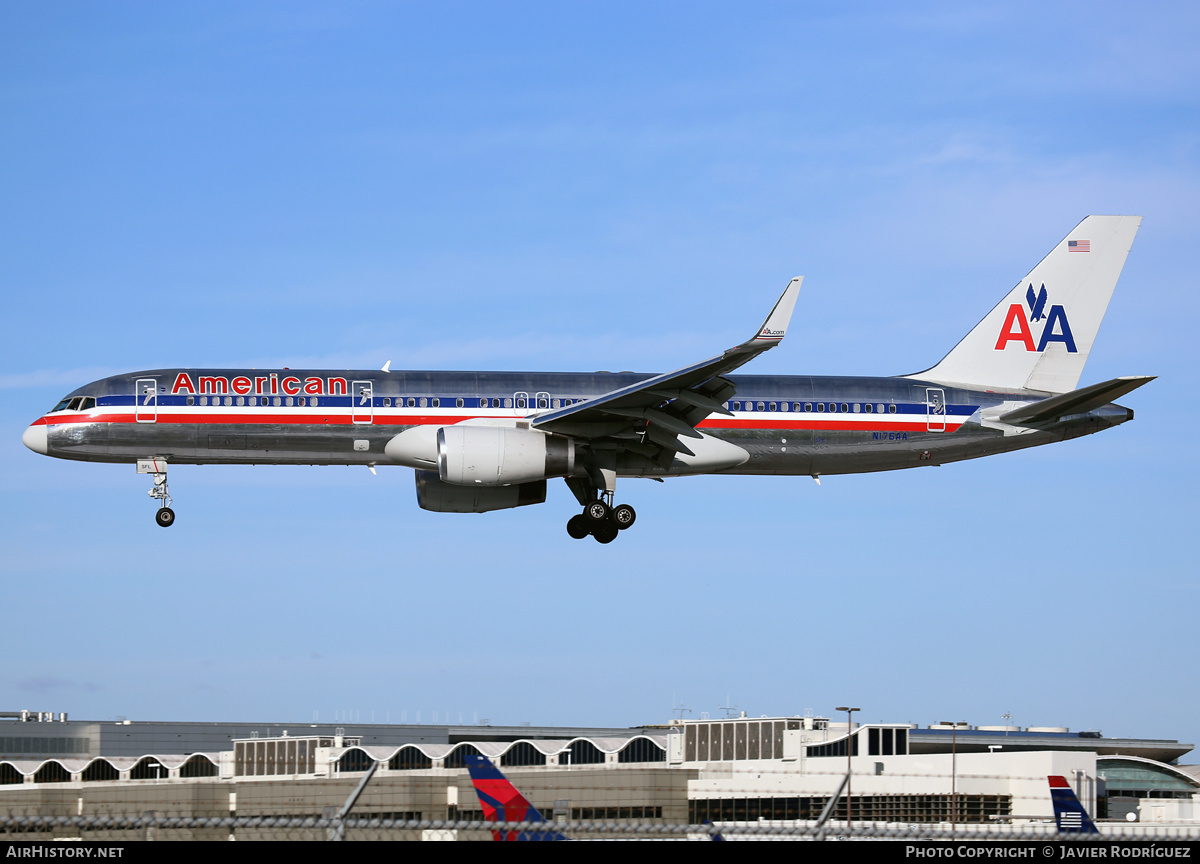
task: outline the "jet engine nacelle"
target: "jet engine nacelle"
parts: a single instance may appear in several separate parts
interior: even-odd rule
[[[418,504],[422,509],[435,512],[480,513],[542,503],[546,501],[547,483],[544,478],[537,481],[506,486],[465,486],[443,483],[436,473],[417,469],[415,473]]]
[[[441,427],[437,434],[438,475],[444,483],[463,486],[506,486],[526,483],[551,477],[569,475],[574,471],[575,451],[573,439],[527,429],[460,425]]]

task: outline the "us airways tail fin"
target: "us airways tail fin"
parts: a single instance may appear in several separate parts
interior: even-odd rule
[[[1064,777],[1060,776],[1049,776],[1048,778],[1055,817],[1059,833],[1100,834],[1095,825]]]
[[[1128,216],[1089,216],[1076,226],[940,363],[928,370],[907,377],[975,388],[1028,389],[1062,393],[1075,390],[1142,217]]]
[[[546,821],[542,815],[487,758],[476,755],[465,755],[464,759],[483,810],[485,820],[492,822],[524,822],[541,823]],[[510,831],[492,831],[495,840],[521,841],[530,840],[566,840],[565,835],[555,831]]]

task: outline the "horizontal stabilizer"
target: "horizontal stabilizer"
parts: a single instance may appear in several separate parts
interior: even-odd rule
[[[1056,422],[1062,416],[1086,413],[1111,402],[1153,380],[1157,376],[1123,376],[1058,395],[1013,410],[997,418],[1001,422],[1012,425],[1034,426]]]

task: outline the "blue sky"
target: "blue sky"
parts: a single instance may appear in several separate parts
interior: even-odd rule
[[[1056,4],[310,3],[6,3],[0,6],[0,289],[0,460],[5,618],[0,686],[5,705],[97,718],[232,720],[389,719],[632,725],[668,720],[673,703],[718,717],[726,704],[756,714],[830,713],[836,704],[862,705],[864,720],[1014,722],[1200,742],[1195,675],[1197,456],[1196,364],[1200,15],[1191,4]],[[178,467],[171,475],[179,521],[163,532],[133,467],[49,461],[20,446],[22,429],[66,392],[102,375],[167,366],[251,366],[662,371],[696,361],[749,336],[792,275],[807,277],[787,341],[746,370],[760,373],[902,374],[931,366],[1079,220],[1092,212],[1145,216],[1082,384],[1130,373],[1162,376],[1124,400],[1138,419],[1103,435],[978,462],[878,476],[694,479],[621,485],[640,521],[611,546],[571,541],[562,526],[577,505],[559,482],[545,506],[470,517],[419,511],[408,469]]]

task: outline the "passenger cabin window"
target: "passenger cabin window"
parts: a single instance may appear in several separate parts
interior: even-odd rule
[[[897,406],[893,403],[888,406],[888,412],[894,414],[897,412]]]
[[[431,405],[436,408],[440,406],[440,398],[434,397],[431,401]]]
[[[457,398],[456,401],[456,407],[460,408],[464,407],[464,400],[461,398]]]

